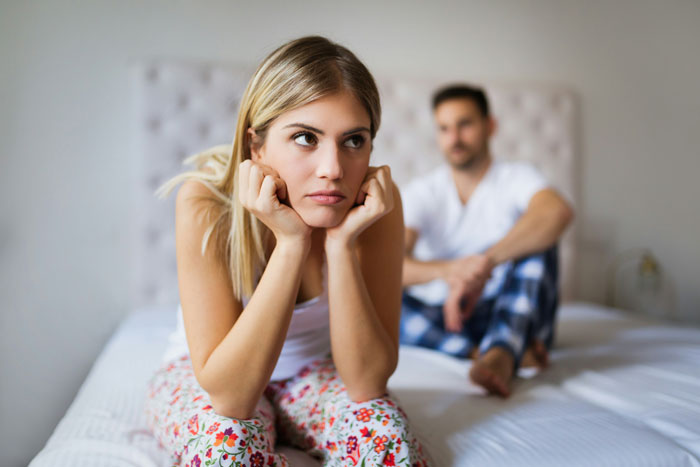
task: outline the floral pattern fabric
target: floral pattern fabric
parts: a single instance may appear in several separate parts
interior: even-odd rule
[[[412,466],[423,467],[428,466],[427,454],[409,429],[406,415],[390,395],[359,403],[351,401],[331,359],[318,361],[304,368],[294,378],[269,384],[257,405],[253,417],[246,420],[224,417],[214,411],[207,393],[197,384],[189,357],[185,356],[169,363],[155,374],[149,385],[146,407],[147,421],[160,443],[174,455],[174,465],[190,467],[213,466],[256,467],[289,465],[284,455],[276,454],[274,447],[277,441],[294,446],[321,460],[324,466]]]

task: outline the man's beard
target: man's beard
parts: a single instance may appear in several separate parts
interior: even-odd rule
[[[480,151],[460,143],[457,143],[450,148],[449,153],[452,154],[457,151],[461,154],[467,153],[467,157],[466,160],[454,161],[448,157],[450,163],[456,170],[470,170],[479,165],[487,157],[488,151],[487,147],[483,147]]]

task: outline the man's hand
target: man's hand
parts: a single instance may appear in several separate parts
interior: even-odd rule
[[[478,301],[495,265],[493,261],[486,255],[481,254],[469,256],[452,261],[446,267],[445,279],[449,286],[449,293],[443,309],[446,330],[453,332],[460,332],[464,321],[469,319]]]
[[[477,254],[453,260],[448,263],[446,269],[444,279],[449,283],[456,281],[463,281],[471,283],[484,282],[490,277],[491,272],[495,265],[488,255],[482,254]]]

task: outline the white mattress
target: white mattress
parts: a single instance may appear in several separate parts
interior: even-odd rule
[[[700,328],[662,325],[588,304],[565,305],[560,312],[557,345],[548,370],[535,378],[518,380],[509,401],[484,396],[478,388],[469,384],[466,377],[470,363],[418,348],[401,347],[399,367],[390,381],[390,388],[399,399],[438,466],[489,465],[581,466],[700,466]],[[30,467],[70,467],[167,466],[169,458],[146,429],[142,409],[146,381],[157,366],[175,323],[175,309],[148,309],[131,314],[107,344],[74,401],[43,450],[33,460]],[[296,465],[309,465],[308,461],[298,460]]]

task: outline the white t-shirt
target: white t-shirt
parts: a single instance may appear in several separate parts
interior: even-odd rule
[[[550,186],[542,174],[530,164],[522,162],[493,161],[487,172],[479,183],[465,205],[461,203],[449,165],[442,165],[425,176],[412,180],[401,193],[406,227],[419,232],[413,252],[413,258],[423,261],[451,259],[482,253],[505,236],[527,208],[530,200],[535,193]],[[428,283],[412,286],[407,289],[410,294],[426,303],[435,305],[444,303],[447,297],[448,287],[444,280],[436,280]],[[504,271],[505,264],[501,264],[494,269],[492,277],[483,292],[488,297],[490,290],[489,284],[497,284],[499,277]]]

